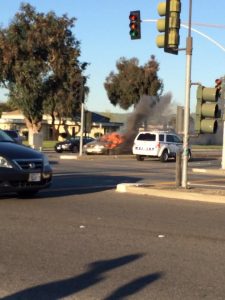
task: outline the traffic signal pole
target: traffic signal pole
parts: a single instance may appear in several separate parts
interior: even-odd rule
[[[225,126],[224,113],[223,116],[223,141],[222,152],[222,156],[221,167],[224,171],[225,167]]]
[[[81,105],[81,121],[80,125],[81,123],[80,132],[80,143],[79,152],[79,156],[82,156],[83,152],[83,141],[84,125],[84,102],[82,102]]]
[[[223,123],[223,138],[222,151],[222,155],[221,168],[224,169],[225,169],[225,77],[223,77],[222,82],[222,107]]]
[[[188,32],[188,36],[186,40],[186,69],[185,90],[185,97],[184,118],[184,126],[183,145],[183,149],[182,180],[182,186],[183,188],[187,188],[187,182],[188,164],[188,160],[189,138],[189,128],[190,106],[190,100],[191,78],[191,74],[192,52],[192,45],[191,28],[192,6],[192,0],[189,0],[189,13]]]
[[[85,98],[84,85],[84,79],[82,76],[81,83],[80,99],[81,103],[81,110],[80,125],[81,123],[80,130],[80,141],[79,152],[79,156],[82,156],[83,152],[83,142],[84,126],[84,104],[85,106],[84,102]]]

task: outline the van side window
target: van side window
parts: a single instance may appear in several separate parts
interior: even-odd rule
[[[159,134],[159,140],[160,142],[164,142],[164,134]]]
[[[166,141],[169,142],[174,142],[173,135],[166,135]]]
[[[174,136],[174,142],[178,143],[182,143],[182,141],[178,138],[180,137]]]

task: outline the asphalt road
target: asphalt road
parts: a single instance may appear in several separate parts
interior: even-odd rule
[[[76,159],[60,159],[60,155],[53,154],[49,156],[53,165],[55,176],[60,176],[65,173],[69,176],[75,176],[79,177],[79,186],[83,185],[87,188],[93,185],[103,187],[108,186],[112,187],[120,183],[144,183],[157,184],[157,182],[175,182],[176,178],[176,163],[172,160],[166,163],[162,163],[155,159],[147,159],[143,162],[137,161],[133,156],[88,156]],[[220,176],[216,176],[212,174],[201,174],[192,172],[193,168],[199,168],[208,170],[221,168],[221,159],[217,156],[213,156],[214,152],[209,151],[206,153],[194,153],[192,161],[188,163],[188,181],[190,185],[202,187],[213,187],[217,189],[225,189],[224,175]],[[76,182],[74,182],[74,186],[76,186]]]
[[[158,178],[167,180],[173,176],[174,163],[163,164],[156,162],[146,162],[141,166],[139,162],[109,158],[105,161],[97,158],[87,161],[61,161],[51,158],[55,174],[53,185],[49,190],[42,191],[36,199],[21,199],[11,196],[0,198],[0,299],[77,299],[81,300],[116,299],[176,299],[224,299],[225,291],[225,262],[224,258],[225,246],[225,205],[181,201],[117,193],[114,186],[122,180],[141,180],[149,179],[149,169]]]

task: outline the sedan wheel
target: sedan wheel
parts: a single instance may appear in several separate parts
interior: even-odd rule
[[[58,153],[62,153],[64,151],[60,148],[55,147],[55,151]]]

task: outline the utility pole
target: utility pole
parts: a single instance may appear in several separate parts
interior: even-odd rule
[[[223,129],[223,140],[222,153],[222,157],[221,168],[224,169],[225,169],[225,77],[223,77],[222,82],[222,87],[221,98],[222,104],[221,102],[222,109],[222,113],[221,111],[222,115]]]
[[[79,152],[79,156],[82,156],[83,150],[83,140],[84,124],[84,104],[82,101],[81,106],[81,120],[80,135],[80,145]]]
[[[84,102],[85,98],[84,87],[84,79],[82,76],[81,85],[80,97],[81,103],[81,116],[80,120],[81,124],[80,131],[80,143],[79,152],[79,156],[82,156],[83,152],[83,141],[84,125]]]
[[[189,137],[189,128],[190,106],[190,99],[191,77],[191,73],[192,51],[192,45],[191,28],[192,6],[192,0],[189,0],[189,13],[188,32],[188,36],[186,40],[186,71],[185,92],[185,97],[184,118],[184,127],[183,148],[183,156],[182,177],[182,186],[183,188],[187,188],[187,179],[188,163],[188,159]]]

